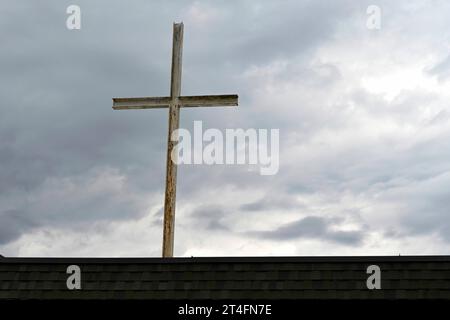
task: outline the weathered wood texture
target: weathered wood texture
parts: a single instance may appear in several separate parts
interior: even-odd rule
[[[141,98],[113,98],[113,109],[116,110],[142,109],[159,108],[168,108],[171,101],[171,97],[143,97]]]
[[[177,142],[177,137],[173,136],[175,130],[179,129],[179,113],[180,105],[178,99],[181,93],[182,58],[183,30],[183,23],[173,25],[173,42],[172,59],[171,82],[171,102],[169,108],[168,139],[167,157],[166,162],[166,184],[164,208],[163,252],[163,257],[172,257],[174,248],[175,207],[176,205],[176,186],[177,170],[176,159],[171,160],[172,154]]]
[[[219,107],[228,106],[238,106],[238,95],[202,95],[200,96],[181,96],[177,99],[181,107],[211,107],[215,106]],[[116,110],[143,109],[164,108],[168,108],[172,100],[172,97],[138,97],[136,98],[113,98],[113,109]]]
[[[183,107],[200,107],[209,106],[207,107],[216,106],[238,106],[238,95],[204,95],[202,96],[182,96],[179,98],[180,102]]]

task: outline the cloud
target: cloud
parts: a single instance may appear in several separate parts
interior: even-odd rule
[[[21,235],[39,228],[57,227],[78,229],[90,224],[102,221],[110,221],[134,218],[144,215],[150,206],[152,198],[146,201],[141,191],[133,189],[127,182],[126,177],[113,168],[97,168],[78,176],[51,177],[45,180],[40,186],[32,192],[22,191],[16,191],[14,195],[10,194],[1,195],[0,198],[5,209],[1,211],[0,217],[2,224],[0,244],[4,244],[16,239]]]
[[[395,208],[396,212],[389,211],[393,216],[397,226],[396,230],[401,234],[394,236],[415,236],[427,234],[435,234],[445,241],[450,241],[449,231],[450,229],[450,222],[448,218],[448,209],[450,205],[449,189],[450,181],[450,174],[447,170],[447,172],[430,177],[421,177],[390,188],[382,193],[380,197],[380,202],[388,203]]]
[[[230,228],[224,224],[222,220],[226,217],[226,213],[225,209],[219,206],[215,205],[204,205],[199,207],[198,207],[193,210],[190,215],[195,222],[192,224],[196,226],[200,225],[204,228],[210,231],[230,231]]]
[[[35,222],[31,220],[31,217],[17,210],[6,210],[0,212],[0,219],[2,223],[0,225],[0,245],[3,244],[8,243],[18,238],[22,233],[28,231],[31,227],[37,226]]]
[[[450,75],[450,56],[448,56],[442,61],[438,63],[427,71],[430,75],[436,76],[439,80],[439,81],[443,81],[447,80]]]
[[[331,226],[335,224],[334,222],[321,217],[309,216],[293,222],[285,224],[274,230],[269,231],[253,232],[254,235],[262,239],[272,239],[286,241],[291,241],[297,239],[304,238],[315,239],[334,242],[345,245],[358,245],[363,241],[364,236],[362,231],[339,231],[331,230]]]
[[[262,1],[254,2],[220,1],[212,3],[201,1],[136,1],[131,5],[117,2],[81,0],[82,31],[68,31],[65,26],[67,2],[41,1],[37,3],[6,1],[0,14],[0,36],[3,42],[0,60],[0,251],[13,255],[128,255],[160,255],[167,134],[167,110],[112,111],[111,97],[158,96],[169,93],[172,21],[185,21],[182,94],[240,94],[239,108],[203,108],[181,110],[181,126],[190,129],[194,120],[202,120],[205,128],[280,128],[280,169],[277,175],[263,177],[251,166],[182,166],[178,168],[176,235],[176,252],[181,255],[351,254],[416,253],[449,253],[448,178],[450,149],[448,67],[447,31],[449,3],[382,1],[382,29],[373,31],[366,28],[368,1]]]
[[[245,203],[240,206],[240,209],[244,211],[252,211],[273,210],[273,209],[280,210],[284,210],[304,208],[304,205],[293,197],[292,196],[278,195],[280,194],[275,195],[270,193],[254,202]]]

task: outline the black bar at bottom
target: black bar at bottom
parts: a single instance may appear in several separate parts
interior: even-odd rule
[[[34,318],[38,315],[42,315],[48,318],[62,319],[71,318],[86,319],[96,316],[111,316],[127,319],[217,319],[313,319],[317,317],[329,316],[331,319],[343,317],[347,319],[363,319],[377,317],[384,319],[389,316],[397,316],[402,319],[406,316],[429,316],[445,314],[450,310],[450,301],[446,300],[177,300],[121,301],[100,300],[96,301],[86,300],[59,300],[47,301],[29,300],[25,301],[9,300],[0,300],[0,311],[2,315],[11,314],[17,316],[29,314]]]

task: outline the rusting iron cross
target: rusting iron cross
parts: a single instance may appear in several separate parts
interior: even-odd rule
[[[163,257],[173,257],[174,241],[174,232],[176,193],[177,166],[171,157],[172,154],[177,154],[175,149],[178,137],[172,134],[175,130],[179,128],[179,117],[180,107],[197,107],[220,106],[238,106],[238,95],[215,95],[193,96],[181,96],[182,53],[183,39],[183,23],[174,23],[173,29],[172,65],[171,74],[171,85],[170,96],[166,97],[121,98],[113,98],[113,110],[119,110],[140,109],[169,108],[168,139],[166,177],[166,183],[164,207],[164,220],[163,243],[162,253]]]

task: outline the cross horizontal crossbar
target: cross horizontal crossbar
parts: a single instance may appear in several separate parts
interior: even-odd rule
[[[144,109],[165,108],[169,107],[170,103],[173,101],[171,97],[142,97],[138,98],[113,98],[113,110]],[[178,103],[183,107],[205,107],[218,106],[216,107],[225,106],[238,106],[238,95],[202,95],[200,96],[180,96],[178,99]]]

